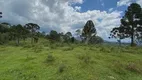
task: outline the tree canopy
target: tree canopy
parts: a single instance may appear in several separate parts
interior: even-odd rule
[[[88,20],[83,29],[82,35],[85,37],[85,42],[87,45],[91,37],[97,34],[95,27],[95,26],[92,20]]]
[[[139,38],[141,35],[142,37],[142,10],[140,5],[136,3],[132,3],[128,8],[125,13],[125,14],[121,20],[121,24],[120,27],[116,27],[112,29],[111,33],[111,37],[116,38],[122,39],[127,38],[131,38],[131,46],[135,45],[135,40]]]

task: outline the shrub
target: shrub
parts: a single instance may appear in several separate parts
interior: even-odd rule
[[[53,44],[51,45],[50,46],[51,49],[56,49],[58,47],[54,44]]]
[[[48,62],[53,62],[55,60],[52,54],[48,54],[46,61],[46,62],[50,63]]]
[[[70,51],[74,49],[73,47],[65,47],[64,46],[63,51]]]
[[[132,63],[128,63],[126,67],[126,69],[133,72],[142,73],[142,71],[136,64],[131,62]]]
[[[60,72],[58,73],[62,73],[65,69],[67,67],[63,64],[62,63],[59,67],[58,71]]]
[[[3,44],[7,43],[9,40],[9,34],[7,33],[0,33],[0,45]]]
[[[26,44],[22,47],[25,48],[32,48],[32,45],[30,44]]]
[[[105,52],[109,53],[112,52],[108,49],[104,47],[101,47],[100,50],[101,52]]]
[[[91,57],[89,55],[85,54],[80,54],[78,55],[78,59],[79,59],[85,63],[88,64],[92,62],[91,59]]]
[[[33,45],[32,49],[35,50],[33,51],[37,53],[42,51],[43,47],[44,46],[38,45]]]

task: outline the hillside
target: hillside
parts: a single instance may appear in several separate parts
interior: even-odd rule
[[[24,45],[24,47],[10,46],[0,46],[0,80],[142,80],[142,51],[141,47],[132,48],[130,47],[106,46],[108,45],[103,46],[99,45],[92,45],[88,46],[79,44],[78,45],[72,44],[68,47],[67,44],[54,44],[50,45],[48,44],[44,44],[40,45],[38,44],[33,46],[29,45]]]

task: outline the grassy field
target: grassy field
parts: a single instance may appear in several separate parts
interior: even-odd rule
[[[129,47],[108,46],[106,44],[105,46],[97,45],[93,46],[93,45],[88,46],[84,45],[77,44],[73,44],[69,46],[68,45],[54,44],[51,45],[47,44],[40,45],[40,46],[37,44],[33,46],[29,45],[21,46],[0,46],[0,80],[142,80],[142,48],[140,47],[133,48]]]

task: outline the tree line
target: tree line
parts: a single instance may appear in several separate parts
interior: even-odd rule
[[[80,29],[76,30],[76,34],[80,39],[81,40],[76,39],[72,33],[70,32],[65,33],[65,35],[62,31],[62,33],[58,33],[57,31],[53,30],[51,30],[49,34],[47,34],[44,32],[40,32],[40,27],[39,25],[34,23],[30,23],[23,25],[19,24],[17,25],[13,25],[6,23],[0,23],[0,44],[3,44],[9,42],[7,41],[15,40],[17,45],[20,43],[20,40],[24,40],[24,42],[27,38],[31,38],[31,44],[37,43],[40,37],[45,38],[52,42],[61,42],[68,43],[81,42],[87,44],[93,44],[102,43],[103,41],[103,39],[101,37],[97,36],[97,32],[94,24],[92,20],[88,20],[84,26],[83,29]],[[137,44],[137,42],[142,42],[142,9],[140,5],[136,3],[132,3],[127,9],[125,12],[125,14],[120,21],[121,21],[121,23],[119,27],[115,27],[111,30],[109,39],[114,38],[116,38],[120,44],[121,42],[121,40],[126,38],[130,38],[131,40],[131,46],[136,46]],[[0,12],[1,15],[3,13],[1,12]]]
[[[39,43],[38,42],[39,38],[43,38],[48,39],[51,43],[53,42],[70,43],[81,42],[87,44],[91,44],[89,43],[93,44],[102,43],[103,41],[102,37],[96,36],[96,30],[94,24],[92,20],[89,20],[84,27],[84,28],[81,32],[83,33],[79,33],[77,29],[76,31],[76,35],[77,34],[81,40],[76,39],[72,34],[71,32],[68,32],[64,34],[63,32],[59,33],[57,31],[53,30],[51,30],[49,34],[44,33],[46,32],[41,32],[40,30],[40,26],[38,24],[32,23],[28,23],[24,25],[19,24],[17,25],[12,25],[8,23],[0,23],[0,44],[4,44],[9,42],[10,41],[15,41],[16,45],[19,45],[21,40],[25,41],[30,38],[31,40],[31,44]]]

